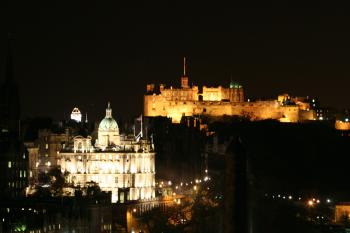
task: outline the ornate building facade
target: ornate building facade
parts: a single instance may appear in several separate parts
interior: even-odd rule
[[[194,85],[190,86],[188,77],[186,73],[186,67],[184,63],[184,72],[181,78],[181,88],[166,88],[164,84],[159,84],[159,89],[153,84],[147,85],[147,92],[144,96],[144,115],[150,117],[161,116],[171,118],[173,123],[179,123],[183,116],[192,116],[203,115],[213,117],[220,117],[225,115],[230,116],[243,116],[253,120],[275,119],[284,122],[298,122],[306,120],[314,120],[314,111],[309,107],[309,103],[298,100],[292,104],[286,104],[285,98],[290,99],[289,95],[282,95],[281,99],[260,101],[245,101],[244,87],[237,83],[231,81],[229,87],[209,87],[203,86],[201,91],[198,86]]]
[[[140,200],[151,199],[155,197],[155,157],[154,146],[148,140],[136,140],[135,138],[120,134],[117,122],[113,119],[110,104],[108,104],[105,118],[100,122],[98,130],[98,137],[93,145],[92,137],[83,137],[79,136],[75,137],[73,145],[65,148],[59,154],[59,163],[62,172],[69,172],[68,181],[76,186],[87,187],[96,182],[100,187],[102,191],[108,191],[112,192],[112,202],[123,202],[133,200]]]

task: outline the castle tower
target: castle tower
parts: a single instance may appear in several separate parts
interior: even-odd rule
[[[241,85],[238,83],[233,81],[231,77],[230,86],[230,101],[233,102],[244,102],[244,91],[242,85]]]
[[[188,88],[189,88],[188,79],[186,67],[187,66],[186,61],[186,57],[184,57],[183,66],[183,76],[181,78],[181,88],[185,89]]]

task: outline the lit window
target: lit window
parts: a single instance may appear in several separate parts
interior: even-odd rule
[[[48,157],[48,154],[46,152],[45,157]]]
[[[21,179],[22,177],[22,171],[21,169],[19,173],[20,177]]]
[[[45,148],[48,149],[48,144],[47,145],[46,143]]]
[[[23,177],[24,177],[28,176],[26,175],[26,171],[24,169],[23,173]]]
[[[23,155],[23,159],[27,158],[26,157],[25,152]]]
[[[12,166],[11,161],[8,161],[8,168],[11,168]]]

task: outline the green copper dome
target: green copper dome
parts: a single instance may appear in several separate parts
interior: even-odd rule
[[[230,88],[242,88],[242,86],[238,83],[231,80],[230,84]]]
[[[110,103],[108,103],[108,106],[106,110],[106,115],[104,119],[100,122],[99,126],[99,130],[104,131],[115,131],[119,130],[117,122],[113,119],[112,114],[112,110],[110,106]]]
[[[116,121],[112,118],[108,118],[106,117],[100,122],[99,126],[99,130],[106,131],[113,131],[118,130],[118,126]]]

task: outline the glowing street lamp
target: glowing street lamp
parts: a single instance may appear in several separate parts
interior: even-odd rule
[[[313,200],[309,200],[307,204],[308,204],[308,206],[312,207],[314,205],[314,201]]]

